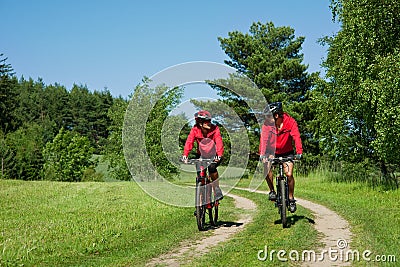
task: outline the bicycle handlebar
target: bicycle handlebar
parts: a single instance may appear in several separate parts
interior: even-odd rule
[[[268,158],[268,161],[273,161],[284,162],[293,161],[295,160],[294,157],[275,157],[277,158],[273,157],[275,158]]]
[[[293,158],[295,157],[275,157],[273,158],[267,158],[267,161],[272,163],[273,164],[282,164],[288,162],[296,162],[300,160]]]
[[[209,159],[199,158],[197,159],[189,159],[188,158],[187,163],[181,159],[180,161],[184,163],[184,164],[188,164],[203,163],[210,164],[215,161],[213,160],[215,159]]]

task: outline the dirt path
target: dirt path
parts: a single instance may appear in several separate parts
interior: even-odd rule
[[[351,266],[350,261],[346,261],[346,252],[351,249],[349,245],[351,242],[351,234],[350,227],[347,221],[343,219],[340,215],[329,209],[324,206],[296,197],[297,203],[307,209],[311,210],[315,217],[314,224],[315,229],[320,233],[322,237],[320,240],[324,245],[319,251],[316,251],[315,257],[308,258],[308,255],[302,262],[302,266],[312,267],[315,266]],[[255,191],[258,193],[269,194],[265,191]]]
[[[345,262],[346,251],[350,249],[349,245],[351,241],[351,234],[348,222],[341,217],[336,213],[323,206],[297,197],[297,204],[302,206],[307,209],[311,210],[315,217],[314,222],[314,226],[321,235],[321,241],[324,245],[316,254],[309,259],[302,260],[302,266],[312,267],[315,266],[349,266],[351,262]],[[223,225],[213,231],[212,235],[204,238],[195,242],[185,241],[177,245],[175,249],[169,253],[160,256],[151,260],[145,266],[180,266],[180,264],[189,262],[192,257],[207,253],[211,248],[219,243],[227,240],[240,231],[244,229],[245,226],[252,221],[252,214],[256,207],[255,203],[248,199],[234,195],[228,194],[230,197],[234,198],[236,207],[246,210],[236,224],[228,225]],[[256,191],[256,193],[268,194],[264,191]]]
[[[146,266],[180,266],[180,262],[187,262],[195,256],[197,257],[208,252],[211,248],[221,242],[228,240],[233,235],[244,229],[245,226],[252,221],[252,214],[256,207],[255,203],[248,199],[228,193],[227,196],[234,198],[236,207],[245,210],[237,222],[233,224],[225,225],[221,225],[213,231],[212,235],[204,238],[195,242],[185,241],[180,244],[171,252],[160,256],[151,260]]]
[[[323,236],[320,241],[325,245],[320,251],[326,251],[322,257],[321,253],[317,254],[315,261],[304,262],[303,266],[351,266],[350,262],[346,260],[345,254],[350,248],[349,244],[351,243],[351,233],[349,223],[336,213],[329,209],[321,205],[305,200],[297,198],[297,203],[302,206],[312,211],[315,217],[315,222],[314,226]],[[329,257],[329,251],[333,251],[334,253]],[[336,253],[332,250],[338,251]],[[322,261],[317,259],[323,259]]]

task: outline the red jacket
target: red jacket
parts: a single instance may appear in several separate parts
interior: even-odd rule
[[[298,127],[297,123],[294,118],[293,118],[286,113],[284,113],[283,118],[283,124],[282,129],[278,132],[275,126],[271,126],[263,125],[260,138],[260,142],[259,151],[260,155],[273,154],[284,154],[290,152],[294,150],[293,143],[294,142],[296,150],[296,154],[303,154],[302,144]]]
[[[219,127],[215,125],[211,125],[211,129],[209,131],[206,136],[203,136],[200,126],[196,125],[192,127],[192,128],[189,134],[184,147],[183,155],[187,157],[193,147],[194,142],[198,143],[197,144],[197,153],[201,155],[205,158],[215,157],[215,155],[222,156],[224,151],[223,143]]]

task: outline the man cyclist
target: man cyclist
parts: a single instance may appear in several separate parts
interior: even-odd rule
[[[276,200],[276,193],[274,189],[272,169],[268,161],[268,157],[289,157],[297,159],[300,159],[303,152],[299,129],[296,120],[285,112],[283,111],[282,102],[276,102],[268,105],[266,109],[266,120],[262,127],[259,150],[260,158],[264,164],[264,175],[270,191],[269,194],[269,198],[272,202]],[[289,197],[289,209],[292,213],[296,211],[296,205],[294,197],[294,193],[295,181],[293,175],[293,162],[287,162],[284,171],[288,179]],[[275,149],[275,155],[271,155],[274,153]]]
[[[210,112],[205,110],[201,110],[194,114],[196,124],[192,128],[187,138],[184,148],[183,152],[182,161],[186,163],[188,162],[188,156],[193,147],[195,141],[197,144],[197,157],[208,158],[213,158],[214,160],[208,167],[208,171],[211,179],[215,187],[216,197],[217,199],[222,200],[223,196],[222,192],[219,186],[219,182],[218,180],[219,176],[217,168],[221,162],[224,149],[223,143],[219,127],[211,123],[212,118]],[[198,174],[199,176],[199,169]]]

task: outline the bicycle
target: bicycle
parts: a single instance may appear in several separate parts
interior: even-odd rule
[[[199,231],[205,230],[205,220],[206,214],[208,214],[209,220],[211,226],[216,226],[218,219],[218,211],[219,201],[216,197],[215,187],[210,178],[207,172],[207,167],[215,160],[209,159],[198,158],[200,159],[189,159],[188,163],[192,164],[196,164],[196,169],[199,173],[199,175],[196,179],[195,202],[196,210],[195,212],[197,224]]]
[[[284,172],[284,165],[287,162],[292,162],[295,160],[291,157],[279,157],[277,158],[271,158],[267,160],[271,162],[271,165],[279,165],[279,170],[278,174],[276,178],[276,191],[277,197],[276,195],[275,205],[278,209],[278,214],[279,212],[283,229],[287,227],[287,212],[289,209],[289,195],[288,180]]]

